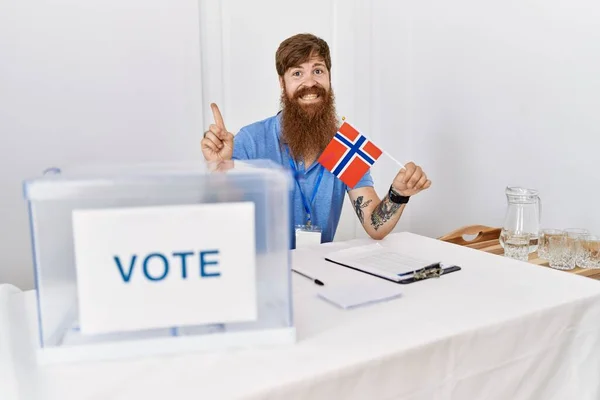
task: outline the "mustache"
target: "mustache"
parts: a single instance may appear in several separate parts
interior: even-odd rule
[[[317,95],[322,98],[326,96],[327,94],[326,90],[321,86],[317,84],[311,87],[304,87],[304,86],[296,90],[293,97],[294,99],[298,99],[306,95],[314,94]]]

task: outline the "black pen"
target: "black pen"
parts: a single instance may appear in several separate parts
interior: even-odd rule
[[[292,268],[292,271],[298,273],[298,274],[307,278],[311,280],[316,284],[322,286],[324,286],[324,283],[318,279],[312,277],[296,270]]]

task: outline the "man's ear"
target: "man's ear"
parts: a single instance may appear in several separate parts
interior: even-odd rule
[[[282,76],[279,76],[279,78],[280,88],[283,93],[284,90],[284,81]]]

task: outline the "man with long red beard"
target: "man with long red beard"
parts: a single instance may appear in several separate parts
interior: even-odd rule
[[[367,233],[374,239],[382,239],[392,230],[398,221],[410,197],[431,186],[431,182],[420,167],[411,162],[398,172],[384,198],[380,200],[373,187],[373,181],[368,171],[354,188],[348,187],[316,161],[336,132],[338,127],[331,84],[331,61],[329,47],[324,40],[309,34],[301,34],[290,37],[281,43],[276,53],[276,67],[282,92],[281,98],[282,110],[274,116],[242,128],[236,136],[227,131],[220,112],[216,104],[211,104],[215,122],[204,135],[201,144],[204,157],[207,161],[259,159],[270,159],[293,171],[296,182],[293,200],[293,218],[296,228],[296,240],[292,245],[292,249],[299,240],[306,244],[306,236],[317,237],[316,242],[329,242],[333,240],[341,213],[344,196],[347,191],[359,219]]]

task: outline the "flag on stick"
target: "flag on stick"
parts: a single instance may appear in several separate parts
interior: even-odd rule
[[[383,151],[356,129],[347,122],[344,121],[336,133],[334,137],[322,153],[318,160],[321,165],[345,183],[348,187],[353,188],[381,155]]]

